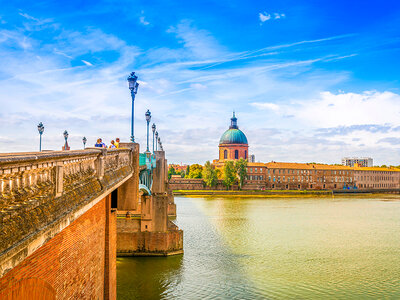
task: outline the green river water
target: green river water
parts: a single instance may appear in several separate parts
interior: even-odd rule
[[[400,299],[400,196],[385,195],[370,197],[296,198],[192,198],[176,197],[178,216],[175,222],[184,232],[184,255],[168,257],[142,258],[117,258],[117,287],[118,299]]]

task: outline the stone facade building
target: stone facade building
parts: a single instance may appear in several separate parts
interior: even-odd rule
[[[245,183],[244,189],[326,189],[341,189],[355,186],[354,175],[354,171],[351,167],[317,164],[292,163],[276,162],[268,163],[248,163],[247,174],[247,179]]]
[[[237,160],[241,158],[248,159],[247,176],[242,189],[249,190],[277,189],[282,190],[341,190],[345,189],[358,190],[400,190],[400,169],[394,168],[365,167],[373,163],[371,158],[360,159],[356,162],[352,161],[353,165],[335,165],[308,163],[271,162],[267,163],[254,162],[253,155],[248,154],[249,145],[245,134],[238,128],[237,119],[234,112],[231,120],[231,124],[228,130],[224,132],[220,139],[219,146],[219,159],[213,161],[213,166],[218,169],[222,170],[226,161],[231,160]],[[209,189],[202,184],[202,179],[174,178],[170,183],[173,189]],[[216,189],[223,188],[221,179]]]

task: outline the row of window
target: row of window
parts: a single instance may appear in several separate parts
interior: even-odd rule
[[[270,174],[288,174],[306,175],[317,174],[318,170],[303,170],[295,169],[297,170],[291,169],[267,169],[267,173]],[[338,171],[334,170],[334,171],[321,171],[321,174],[326,175],[330,174],[328,173],[330,172],[331,175],[350,175],[350,171],[341,171],[343,170]],[[262,168],[248,168],[248,173],[257,173],[261,173],[263,172]]]
[[[260,176],[254,175],[250,175],[249,177],[248,175],[248,180],[263,180],[263,176],[262,175]]]
[[[280,186],[276,186],[275,184],[272,184],[271,187],[273,189],[277,187],[278,188],[280,188]],[[289,185],[287,183],[285,186],[286,189],[289,189]],[[301,189],[301,185],[299,183],[297,186],[298,189]],[[313,184],[311,184],[310,183],[309,188],[313,188]],[[326,187],[326,186],[324,183],[322,187],[324,190]],[[333,187],[335,190],[337,187],[337,186],[335,183]],[[304,185],[303,188],[305,188]]]
[[[372,180],[376,181],[379,180],[394,181],[399,178],[396,178],[392,176],[356,176],[356,179],[359,180],[364,180],[364,181],[368,180]]]
[[[335,178],[331,177],[331,182],[352,182],[352,177],[335,176]],[[306,176],[297,176],[297,181],[302,182],[313,182],[313,178],[311,175],[310,177]],[[295,182],[296,180],[296,176],[289,177],[282,176],[282,182],[291,182],[289,181]],[[281,176],[276,177],[276,176],[270,177],[272,176],[268,176],[268,181],[271,182],[271,181],[276,182],[276,181],[281,182]],[[317,178],[318,183],[319,182],[327,182],[328,180],[324,178]]]
[[[239,152],[240,151],[236,150],[234,152],[234,157],[235,159],[239,159]],[[224,159],[228,159],[228,151],[226,150],[224,150]],[[247,150],[245,150],[244,155],[244,159],[247,159]]]
[[[395,188],[398,186],[395,184],[359,184],[359,187],[362,188]]]

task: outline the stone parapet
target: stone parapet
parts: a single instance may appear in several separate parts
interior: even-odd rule
[[[92,202],[109,193],[131,177],[135,168],[131,149],[112,149],[90,148],[85,150],[56,152],[56,151],[36,153],[0,154],[0,277],[9,269],[13,267],[33,252],[68,225],[73,219],[83,214],[85,209],[90,209]],[[47,236],[40,236],[44,232],[49,232]]]

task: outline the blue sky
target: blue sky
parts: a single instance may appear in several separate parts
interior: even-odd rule
[[[372,156],[377,164],[400,164],[400,1],[234,1],[1,1],[0,10],[0,152],[37,150],[38,144],[37,122],[44,122],[43,149],[60,149],[63,143],[62,133],[66,128],[70,134],[69,143],[74,150],[82,147],[81,138],[86,135],[89,144],[93,144],[98,136],[108,142],[115,136],[127,141],[130,134],[130,96],[125,77],[133,70],[139,75],[140,85],[135,104],[135,135],[143,151],[145,147],[145,110],[150,109],[157,126],[170,162],[201,163],[218,157],[218,139],[228,127],[233,108],[237,114],[239,126],[247,135],[251,151],[259,161],[285,161],[339,163],[342,156]]]

